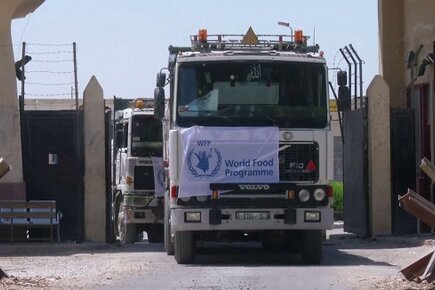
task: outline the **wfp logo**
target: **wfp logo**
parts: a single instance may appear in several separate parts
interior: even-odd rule
[[[164,175],[163,168],[159,170],[158,173],[157,179],[160,186],[163,187],[164,187]]]
[[[200,140],[202,141],[197,141],[197,145],[202,148],[193,148],[188,152],[187,157],[187,165],[190,172],[193,176],[198,177],[211,177],[217,175],[220,169],[222,161],[222,156],[220,152],[217,148],[204,148],[204,146],[210,145],[211,141],[204,141]]]

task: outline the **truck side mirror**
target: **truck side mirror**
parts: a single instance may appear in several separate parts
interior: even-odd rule
[[[166,84],[166,74],[161,72],[159,72],[158,74],[157,72],[156,85],[159,88],[163,88]]]
[[[346,86],[339,86],[338,93],[338,107],[339,111],[350,111],[351,109],[351,100],[350,91],[348,87]]]
[[[337,82],[339,86],[346,86],[347,84],[347,72],[345,71],[341,71],[341,70],[337,72]]]
[[[122,130],[118,130],[120,131],[116,131],[115,136],[115,146],[116,148],[120,148],[124,147],[124,135]]]
[[[156,87],[154,91],[154,118],[157,119],[163,119],[164,115],[165,103],[165,96],[164,89],[161,87]]]
[[[351,110],[351,98],[350,91],[347,85],[347,72],[345,71],[341,71],[341,70],[337,72],[337,84],[339,85],[338,92],[338,102],[337,106],[339,111],[347,111]]]

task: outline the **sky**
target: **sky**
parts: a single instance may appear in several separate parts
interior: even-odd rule
[[[338,49],[352,44],[363,61],[363,91],[378,72],[378,21],[376,0],[274,0],[264,1],[254,0],[186,1],[164,0],[155,1],[135,0],[118,1],[114,0],[46,0],[32,15],[12,21],[12,36],[15,60],[20,59],[22,54],[22,43],[26,41],[26,53],[33,58],[26,66],[26,98],[70,98],[74,84],[72,42],[76,42],[77,54],[78,91],[80,99],[91,77],[95,76],[104,90],[104,98],[152,98],[157,72],[167,65],[169,45],[190,46],[190,35],[195,34],[202,28],[207,29],[209,34],[245,34],[250,25],[257,34],[290,34],[289,28],[277,25],[278,20],[288,22],[293,29],[302,29],[305,35],[311,35],[310,44],[313,40],[319,45],[330,68],[339,67],[347,70],[347,65]],[[330,80],[335,81],[334,71],[330,69]]]

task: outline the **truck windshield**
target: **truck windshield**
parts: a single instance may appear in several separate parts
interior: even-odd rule
[[[177,124],[181,126],[203,125],[214,126],[234,126],[235,124],[245,126],[266,126],[273,125],[290,128],[324,128],[327,124],[327,117],[326,72],[324,64],[314,63],[288,62],[251,62],[242,61],[225,63],[209,62],[187,63],[180,65],[178,78],[177,103]]]
[[[153,116],[141,115],[134,115],[132,118],[131,151],[131,156],[139,156],[143,157],[150,156],[162,156],[163,145],[162,140],[162,126],[161,121],[153,118]]]

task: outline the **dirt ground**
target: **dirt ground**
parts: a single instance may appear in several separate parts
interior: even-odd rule
[[[76,244],[72,243],[62,243],[49,245],[37,244],[22,244],[13,246],[5,245],[0,245],[0,268],[10,276],[0,280],[0,289],[89,289],[97,286],[110,285],[114,281],[119,281],[128,276],[133,275],[153,266],[146,260],[150,252],[142,251],[143,247],[137,245],[119,246],[89,243]]]
[[[32,243],[11,245],[7,244],[0,244],[0,268],[10,277],[0,279],[0,289],[102,289],[116,285],[131,277],[139,277],[147,272],[152,273],[163,271],[183,270],[182,265],[177,265],[173,259],[164,253],[162,244],[150,244],[144,241],[133,245],[124,246],[90,243],[70,243],[50,244]],[[340,265],[348,268],[349,273],[360,272],[353,275],[342,273],[346,277],[337,279],[353,279],[350,284],[355,286],[350,289],[435,289],[435,283],[419,283],[407,281],[397,269],[394,275],[371,277],[364,272],[364,263],[357,265],[362,261],[370,261],[370,265],[375,264],[390,265],[400,269],[435,249],[435,240],[433,236],[419,237],[383,237],[375,239],[360,239],[355,236],[338,235],[330,235],[324,246],[326,254],[326,261],[322,267],[338,276],[342,274],[329,270],[335,266]],[[337,253],[346,253],[345,259],[333,256]]]

